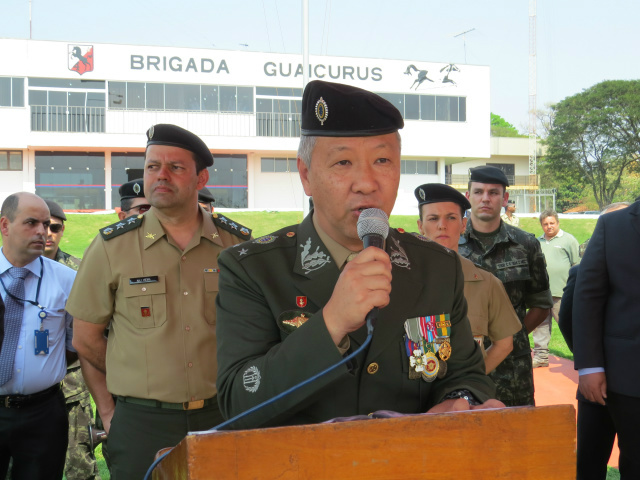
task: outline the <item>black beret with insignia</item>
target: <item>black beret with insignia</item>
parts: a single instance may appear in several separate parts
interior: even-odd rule
[[[51,200],[46,199],[44,200],[47,205],[49,209],[50,213],[51,216],[56,217],[64,221],[68,220],[67,219],[62,208],[61,208],[59,204]]]
[[[192,152],[195,154],[198,167],[198,171],[213,165],[213,157],[209,149],[202,139],[188,130],[175,125],[167,124],[156,124],[149,128],[146,134],[148,139],[147,143],[147,147],[151,145],[162,145],[178,147]]]
[[[133,198],[145,198],[144,191],[143,179],[139,178],[122,184],[119,188],[119,194],[121,200]]]
[[[201,203],[206,203],[210,204],[215,202],[215,200],[210,191],[205,187],[204,187],[198,191],[198,202]]]
[[[509,199],[507,203],[509,204],[507,205],[515,205],[515,201],[513,199]]]
[[[452,202],[458,204],[465,210],[471,209],[470,203],[464,195],[454,188],[448,185],[436,183],[429,183],[417,187],[414,192],[420,206],[425,204],[445,202]]]
[[[508,180],[504,172],[499,168],[485,165],[473,168],[470,169],[470,181],[474,182],[490,184],[502,184],[505,188],[509,186]]]
[[[356,87],[335,83],[314,80],[308,83],[303,93],[301,134],[309,136],[357,137],[383,135],[395,132],[402,128],[404,124],[402,116],[396,107],[388,101],[376,94]]]

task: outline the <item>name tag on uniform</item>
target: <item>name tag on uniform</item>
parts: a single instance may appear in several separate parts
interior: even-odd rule
[[[159,281],[159,277],[157,276],[147,276],[149,277],[144,277],[130,278],[129,283],[131,285],[137,285],[142,284],[155,283]]]

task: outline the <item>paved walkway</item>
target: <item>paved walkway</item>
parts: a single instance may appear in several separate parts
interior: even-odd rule
[[[551,355],[549,355],[549,368],[534,368],[535,399],[537,406],[564,404],[572,404],[577,408],[576,393],[578,381],[578,372],[574,370],[573,361]],[[618,469],[618,460],[619,452],[616,438],[609,465]]]

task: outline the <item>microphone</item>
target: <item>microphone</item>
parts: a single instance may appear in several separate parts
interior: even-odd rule
[[[372,246],[383,249],[385,241],[388,235],[389,227],[389,219],[385,212],[379,209],[373,208],[362,210],[357,223],[357,232],[359,237],[363,242],[365,248]]]
[[[364,248],[372,246],[382,249],[384,248],[384,243],[388,235],[389,229],[389,222],[388,217],[384,211],[374,208],[370,208],[362,211],[357,222],[357,232],[359,237],[363,242]],[[372,335],[379,311],[379,307],[374,307],[366,316],[367,333]]]

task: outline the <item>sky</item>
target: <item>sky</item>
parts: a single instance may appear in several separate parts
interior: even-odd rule
[[[309,53],[337,56],[380,58],[479,65],[491,67],[491,110],[526,133],[529,107],[529,0],[459,0],[455,2],[424,0],[309,0]],[[104,2],[92,0],[32,0],[32,39],[93,43],[111,43],[223,49],[298,54],[302,54],[301,0],[152,0],[111,0]],[[615,0],[608,2],[589,0],[538,0],[536,10],[537,108],[554,103],[604,80],[640,78],[640,38],[637,34],[640,3],[636,0]],[[29,0],[0,0],[0,38],[29,38]],[[471,29],[464,37],[455,35]]]

